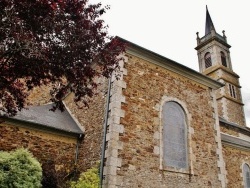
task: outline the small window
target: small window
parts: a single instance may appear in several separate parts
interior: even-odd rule
[[[244,188],[250,188],[250,170],[249,166],[245,163],[243,166],[243,174],[244,184]]]
[[[212,66],[211,55],[209,52],[205,54],[205,68],[207,68]]]
[[[187,169],[188,167],[187,143],[186,117],[184,111],[180,105],[178,103],[174,102],[166,102],[163,106],[162,112],[163,116],[163,120],[162,118],[163,124],[163,166],[166,167],[172,167],[180,169]]]
[[[229,87],[230,95],[231,97],[236,98],[236,93],[235,86],[234,86],[230,84],[229,83]]]
[[[226,57],[224,53],[222,51],[221,54],[221,61],[223,66],[227,67]]]

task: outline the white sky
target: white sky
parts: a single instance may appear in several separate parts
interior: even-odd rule
[[[230,50],[233,69],[240,77],[241,90],[245,107],[245,113],[248,127],[250,124],[250,84],[248,83],[249,77],[250,51],[250,0],[162,0],[101,0],[102,5],[110,5],[111,7],[104,16],[105,23],[109,25],[109,33],[114,36],[118,36],[139,45],[193,69],[199,72],[197,54],[195,49],[196,45],[196,32],[198,31],[200,37],[203,37],[205,32],[205,25],[206,5],[207,5],[217,33],[221,34],[224,29],[228,43],[232,46]],[[90,0],[90,3],[100,2],[100,0]]]

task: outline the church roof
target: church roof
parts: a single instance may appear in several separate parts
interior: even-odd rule
[[[206,35],[210,33],[212,29],[215,31],[215,28],[210,15],[208,9],[206,5],[206,20],[205,31],[205,35]]]
[[[117,36],[116,38],[117,38],[122,41],[127,45],[126,52],[128,54],[135,55],[152,63],[160,66],[172,71],[185,77],[190,79],[207,86],[213,89],[217,89],[223,86],[224,86],[224,84],[205,75],[190,68],[163,56],[149,50],[138,45],[127,40]]]
[[[73,118],[67,108],[62,112],[60,110],[56,110],[55,112],[51,111],[53,104],[45,104],[47,105],[35,106],[31,106],[27,108],[29,109],[24,109],[17,113],[18,114],[10,119],[12,119],[21,121],[38,125],[39,126],[35,126],[35,128],[40,129],[45,129],[56,130],[67,133],[77,135],[83,134],[83,130],[80,128],[80,124]]]

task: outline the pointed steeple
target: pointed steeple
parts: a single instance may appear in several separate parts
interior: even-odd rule
[[[206,20],[205,31],[205,35],[206,35],[211,32],[212,28],[215,32],[215,27],[214,26],[211,18],[208,10],[207,5],[206,6]]]

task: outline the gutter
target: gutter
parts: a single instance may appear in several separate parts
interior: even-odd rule
[[[111,83],[111,78],[110,76],[108,83],[108,87],[106,103],[107,108],[106,109],[104,120],[104,128],[103,139],[101,155],[100,173],[99,175],[100,177],[100,187],[102,187],[103,180],[103,176],[104,162],[105,156],[106,140],[107,131],[108,121],[108,117],[109,109],[110,99]]]

